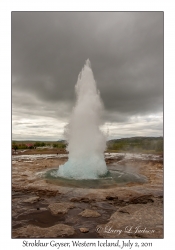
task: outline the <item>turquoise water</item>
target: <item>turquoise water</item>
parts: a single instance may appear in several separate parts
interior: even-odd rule
[[[80,180],[64,178],[62,177],[58,177],[57,174],[58,169],[53,169],[48,171],[47,171],[44,176],[48,183],[51,183],[60,186],[74,187],[85,188],[109,188],[113,186],[120,186],[125,185],[129,183],[143,183],[147,181],[146,177],[135,173],[131,173],[124,171],[116,169],[117,170],[111,169],[109,169],[106,175],[101,177],[97,179],[84,179]]]

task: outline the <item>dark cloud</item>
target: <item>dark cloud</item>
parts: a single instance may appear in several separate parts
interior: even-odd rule
[[[41,111],[43,116],[60,117],[63,119],[68,119],[75,100],[74,87],[79,73],[86,59],[90,58],[95,78],[106,110],[104,119],[109,122],[127,121],[130,116],[151,114],[163,111],[163,12],[12,12],[12,98],[13,112],[19,116],[26,112],[30,115],[34,114],[39,115]]]

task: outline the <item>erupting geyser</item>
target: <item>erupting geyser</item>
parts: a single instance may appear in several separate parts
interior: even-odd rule
[[[68,143],[69,159],[65,164],[60,166],[57,172],[57,176],[60,176],[65,178],[82,179],[96,179],[104,175],[108,172],[106,164],[104,158],[104,151],[106,146],[106,142],[105,137],[99,128],[100,124],[100,116],[103,106],[100,98],[100,94],[96,86],[96,82],[95,82],[89,59],[88,59],[78,77],[78,81],[75,87],[77,98],[76,104],[73,110],[68,127]]]

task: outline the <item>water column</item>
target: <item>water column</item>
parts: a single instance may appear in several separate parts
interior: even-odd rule
[[[96,84],[91,67],[91,63],[88,59],[78,77],[78,80],[75,86],[76,98],[77,96],[76,103],[71,115],[70,120],[68,127],[67,134],[69,156],[68,160],[65,164],[60,166],[57,172],[57,175],[65,178],[84,179],[95,179],[106,174],[107,170],[106,164],[104,158],[104,151],[106,147],[106,142],[105,137],[99,128],[100,124],[100,116],[103,109],[103,105]]]

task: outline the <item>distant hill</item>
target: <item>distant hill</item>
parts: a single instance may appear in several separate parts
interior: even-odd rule
[[[67,141],[65,140],[59,140],[56,142],[60,143],[67,144]]]
[[[152,153],[156,152],[159,153],[163,152],[163,137],[133,137],[129,138],[125,138],[109,140],[107,143],[107,149],[110,150],[120,151],[135,152],[148,152]]]

